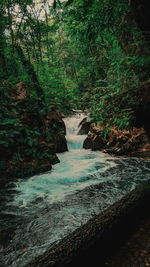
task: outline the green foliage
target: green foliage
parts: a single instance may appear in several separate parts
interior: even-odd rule
[[[1,125],[0,142],[7,161],[12,159],[16,162],[24,160],[29,160],[37,157],[42,160],[53,157],[54,150],[39,151],[41,139],[53,145],[54,132],[64,133],[57,124],[52,125],[50,130],[46,124],[47,114],[54,110],[66,114],[71,113],[73,109],[87,109],[90,113],[93,120],[107,126],[104,134],[106,138],[111,128],[115,126],[120,130],[133,128],[135,118],[135,112],[138,106],[144,98],[140,95],[142,84],[149,82],[149,68],[150,64],[149,47],[137,25],[127,0],[116,1],[110,0],[69,0],[65,2],[55,1],[52,6],[47,5],[47,1],[42,1],[38,6],[31,0],[14,0],[6,1],[2,0],[0,4],[0,32],[1,36],[0,45],[0,56],[1,60],[0,71],[1,82],[0,93],[1,98],[0,115]],[[1,169],[8,168],[2,159],[1,164]]]
[[[78,62],[78,70],[79,77],[77,82],[83,99],[82,107],[90,110],[91,115],[94,121],[102,123],[108,129],[115,126],[121,129],[129,129],[133,127],[135,119],[135,112],[140,101],[136,95],[143,81],[147,81],[150,61],[148,54],[148,47],[136,23],[127,1],[113,1],[109,0],[93,1],[88,5],[87,1],[81,0],[74,0],[65,12],[65,24],[64,29],[70,39],[71,37],[72,47],[78,48],[78,52],[76,58],[76,62]],[[82,67],[79,63],[82,62]]]

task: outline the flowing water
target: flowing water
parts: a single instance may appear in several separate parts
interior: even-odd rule
[[[101,152],[96,152],[82,149],[83,142],[86,137],[85,135],[78,135],[79,128],[79,124],[85,116],[82,112],[75,115],[64,119],[67,130],[67,139],[69,151],[58,155],[60,163],[53,166],[53,170],[27,179],[20,179],[14,183],[10,183],[4,188],[0,190],[1,195],[0,220],[0,266],[20,267],[24,266],[33,259],[47,250],[62,238],[89,220],[94,215],[100,212],[122,197],[145,180],[149,179],[150,169],[150,162],[145,160],[141,160],[134,158],[115,158]]]

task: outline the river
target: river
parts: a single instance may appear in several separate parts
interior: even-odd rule
[[[69,117],[64,119],[67,130],[67,135],[66,135],[69,151],[58,155],[60,163],[53,166],[52,171],[24,179],[19,179],[15,182],[11,182],[4,188],[0,189],[1,196],[0,221],[0,266],[22,267],[39,255],[49,249],[57,242],[65,236],[89,220],[94,215],[99,213],[121,198],[127,193],[146,180],[150,178],[150,161],[142,160],[135,158],[116,158],[98,151],[84,150],[82,147],[86,135],[78,135],[79,128],[79,124],[86,115],[79,112]]]

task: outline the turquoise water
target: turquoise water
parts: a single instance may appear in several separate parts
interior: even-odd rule
[[[10,183],[5,189],[1,189],[1,195],[3,199],[0,215],[0,225],[1,231],[0,252],[1,266],[21,267],[50,248],[52,245],[84,223],[94,215],[100,212],[119,199],[138,185],[145,180],[149,179],[150,169],[150,162],[133,158],[115,158],[101,152],[95,152],[81,148],[86,135],[78,135],[79,128],[79,124],[86,115],[82,113],[78,113],[75,115],[64,119],[67,130],[67,135],[66,135],[69,151],[58,155],[60,163],[53,166],[53,170],[27,179],[20,179],[15,183]]]

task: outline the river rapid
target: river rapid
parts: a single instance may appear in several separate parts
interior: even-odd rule
[[[60,160],[59,164],[54,165],[52,171],[24,179],[19,179],[15,182],[11,182],[4,188],[0,189],[0,257],[0,266],[22,267],[39,255],[49,249],[57,242],[65,236],[89,220],[94,215],[99,213],[121,198],[127,193],[139,185],[144,181],[150,179],[150,161],[142,160],[135,158],[116,158],[98,151],[83,150],[83,142],[87,135],[78,135],[79,125],[82,120],[87,115],[79,112],[76,114],[64,119],[67,131],[67,140],[69,152],[58,154]]]

